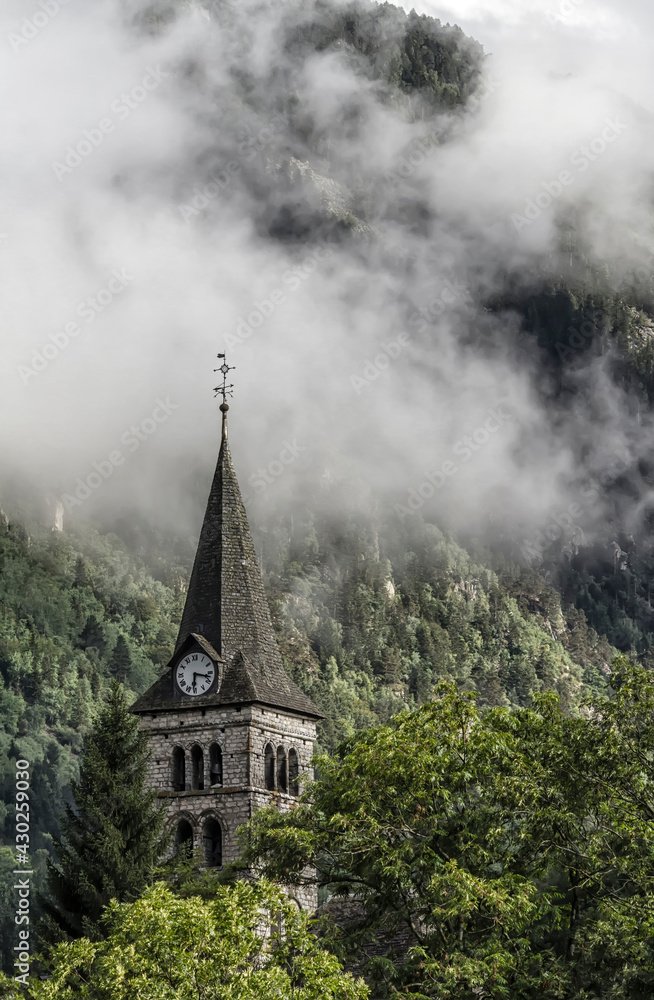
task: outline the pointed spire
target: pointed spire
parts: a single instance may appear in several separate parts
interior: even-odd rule
[[[240,649],[251,665],[262,668],[266,665],[281,664],[256,555],[227,440],[225,417],[223,410],[223,437],[199,541],[176,646],[176,652],[190,633],[202,633],[228,664]]]
[[[236,705],[255,702],[319,718],[323,714],[286,674],[275,637],[260,570],[230,452],[227,434],[227,397],[233,388],[225,383],[230,367],[222,360],[223,385],[215,391],[224,397],[220,407],[222,414],[221,444],[191,576],[174,655],[164,674],[132,705],[132,711],[141,712],[173,708],[179,705],[172,693],[173,668],[184,647],[197,643],[211,656],[218,655],[224,662],[224,672],[217,692],[193,699],[193,705]]]
[[[200,634],[224,659],[226,670],[220,693],[222,700],[238,701],[237,693],[247,690],[258,692],[256,700],[316,715],[320,712],[290,679],[284,669],[273,628],[260,570],[228,443],[227,430],[227,404],[223,394],[221,445],[191,576],[175,650],[176,655],[191,634]]]

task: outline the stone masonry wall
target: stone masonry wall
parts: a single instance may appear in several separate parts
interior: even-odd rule
[[[141,715],[141,728],[148,733],[151,755],[148,784],[155,788],[166,810],[170,827],[176,829],[181,819],[186,819],[193,829],[193,848],[202,849],[204,823],[210,818],[217,819],[223,830],[223,863],[236,860],[238,856],[237,828],[249,820],[255,810],[272,803],[281,811],[292,809],[297,797],[278,790],[270,791],[265,788],[265,748],[269,743],[276,755],[280,746],[288,758],[290,748],[297,752],[300,776],[308,771],[316,735],[315,722],[309,718],[259,706],[200,708],[180,705],[179,711]],[[173,749],[180,746],[186,753],[186,791],[173,791]],[[194,745],[201,747],[204,759],[204,789],[191,789],[191,749]],[[222,749],[223,784],[210,786],[209,763],[209,746],[216,742]],[[291,892],[304,907],[315,908],[317,901],[315,888],[299,888]]]

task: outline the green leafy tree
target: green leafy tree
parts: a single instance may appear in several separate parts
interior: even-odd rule
[[[509,728],[521,747],[522,773],[516,772],[509,797],[520,817],[521,846],[516,849],[516,860],[535,875],[544,872],[553,898],[558,897],[559,920],[536,930],[535,937],[553,948],[565,965],[570,996],[646,999],[654,990],[654,686],[650,673],[620,657],[613,663],[612,694],[590,700],[584,717],[565,717],[556,698],[540,695],[534,712],[518,712],[493,720],[497,729]]]
[[[316,880],[336,896],[349,896],[349,919],[328,931],[334,948],[367,961],[367,974],[378,996],[405,994],[454,1000],[475,995],[499,998],[603,998],[645,1000],[654,990],[654,685],[648,672],[621,659],[614,664],[612,693],[593,699],[578,717],[565,716],[556,695],[540,695],[531,709],[478,711],[472,697],[444,684],[436,701],[344,742],[335,758],[318,758],[319,779],[306,790],[297,809],[284,816],[271,809],[256,813],[243,838],[245,862],[288,884]]]
[[[551,902],[512,862],[514,845],[502,827],[502,785],[513,773],[517,747],[510,729],[501,734],[482,724],[472,695],[457,695],[455,688],[445,685],[438,700],[350,739],[335,757],[318,758],[319,778],[305,794],[297,809],[286,816],[262,809],[249,824],[243,841],[246,863],[262,865],[266,875],[289,883],[318,880],[338,896],[349,895],[359,902],[358,913],[340,942],[346,953],[362,955],[373,942],[388,949],[387,956],[370,961],[367,971],[379,994],[402,990],[428,997],[470,997],[473,990],[498,998],[517,996],[516,987],[539,977],[541,958],[535,955],[527,939],[529,929],[547,914]],[[559,996],[556,990],[542,985],[540,997]]]
[[[54,840],[58,862],[49,862],[46,894],[41,903],[44,913],[42,934],[51,939],[87,936],[93,938],[104,933],[100,920],[103,908],[113,899],[124,901],[136,899],[153,877],[156,863],[167,847],[168,837],[163,834],[164,814],[156,802],[156,792],[145,788],[148,755],[146,734],[138,731],[138,719],[129,712],[122,686],[114,680],[107,700],[85,742],[78,781],[71,783],[75,807],[69,805],[62,820],[63,838]]]
[[[363,981],[343,972],[337,958],[322,948],[308,928],[308,918],[277,888],[262,880],[254,885],[242,882],[226,887],[218,886],[210,901],[196,896],[180,898],[161,882],[149,887],[138,901],[131,903],[112,902],[106,912],[106,938],[99,942],[83,939],[59,945],[54,949],[48,981],[32,981],[24,993],[6,978],[0,978],[2,997],[36,1000],[366,1000],[369,993]]]

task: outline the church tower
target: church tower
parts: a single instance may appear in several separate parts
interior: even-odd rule
[[[201,849],[207,866],[219,866],[238,857],[236,829],[248,820],[256,809],[272,803],[282,812],[292,808],[300,789],[301,774],[309,769],[320,711],[286,674],[276,642],[258,563],[228,445],[226,417],[228,407],[223,393],[221,446],[196,554],[174,655],[159,679],[132,706],[148,736],[151,753],[149,782],[165,805],[176,843],[191,842],[195,849]],[[309,892],[303,904],[316,905]]]

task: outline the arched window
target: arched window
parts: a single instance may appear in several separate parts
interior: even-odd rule
[[[175,841],[175,847],[177,852],[183,852],[189,855],[193,852],[193,829],[189,821],[185,819],[180,819],[177,826]]]
[[[299,761],[297,751],[294,749],[290,749],[288,757],[289,781],[289,790],[291,795],[298,796],[299,792]]]
[[[210,786],[222,785],[223,781],[222,752],[220,746],[216,743],[212,743],[209,750],[210,758]]]
[[[204,790],[204,758],[202,748],[196,744],[191,749],[192,782],[191,788],[197,790]]]
[[[286,753],[282,746],[277,749],[277,787],[279,791],[286,793],[287,791],[287,762]]]
[[[267,790],[275,790],[275,758],[274,751],[271,745],[267,744],[264,751],[265,759],[265,786]]]
[[[205,821],[203,829],[203,840],[205,864],[209,867],[218,867],[222,865],[222,830],[218,821],[214,818],[210,818]]]
[[[174,791],[184,791],[186,786],[185,765],[185,753],[182,747],[177,746],[173,748],[172,761],[172,787]]]

